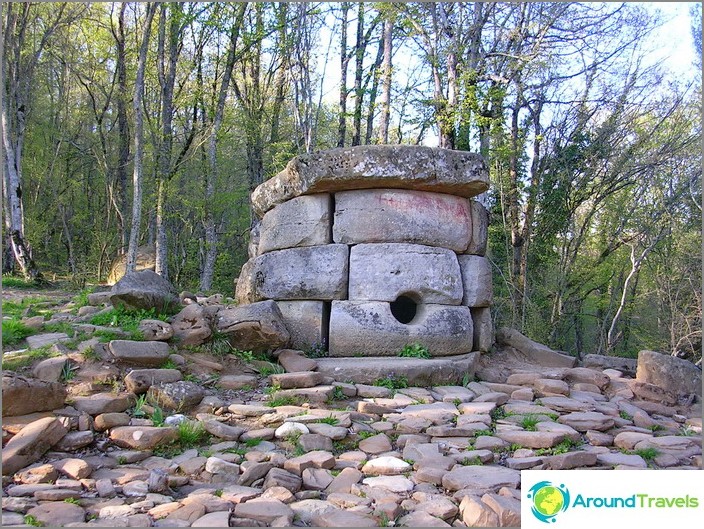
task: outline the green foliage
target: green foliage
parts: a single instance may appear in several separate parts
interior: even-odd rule
[[[232,349],[230,353],[242,361],[246,363],[251,363],[256,359],[252,351],[245,351],[238,349]]]
[[[408,357],[426,359],[430,359],[431,356],[427,348],[418,343],[414,343],[405,345],[398,355],[400,357]]]
[[[43,347],[26,351],[20,354],[9,356],[4,354],[2,360],[2,368],[8,370],[15,371],[33,364],[38,361],[55,356],[59,353],[52,352],[50,346],[43,346]]]
[[[660,451],[653,447],[644,448],[635,450],[634,454],[638,455],[643,458],[647,462],[651,462],[656,456],[660,455]]]
[[[200,421],[185,420],[179,423],[177,427],[178,433],[178,441],[183,448],[192,448],[205,441],[208,436],[207,432]]]
[[[310,348],[305,351],[305,356],[312,359],[328,357],[329,353],[325,345],[321,343],[316,343],[312,345],[311,344]]]
[[[44,330],[48,332],[59,333],[64,333],[71,337],[74,333],[74,328],[70,323],[66,322],[56,322],[52,323],[48,323],[44,324]]]
[[[41,287],[42,285],[39,283],[14,276],[8,275],[2,275],[2,288],[29,289],[36,289]]]
[[[483,465],[483,463],[479,457],[470,458],[466,457],[464,459],[460,461],[460,464],[464,466],[479,466]]]
[[[475,437],[486,436],[491,436],[495,433],[491,430],[489,429],[485,429],[483,430],[479,430],[475,432],[474,432],[473,436]]]
[[[151,309],[147,310],[143,309],[132,311],[119,307],[93,316],[90,320],[90,324],[108,327],[118,327],[124,330],[137,335],[140,322],[145,319],[158,319],[166,322],[169,316],[167,314],[157,313],[155,309]]]
[[[541,449],[536,449],[535,454],[539,456],[544,455],[557,455],[566,453],[578,447],[579,443],[568,438],[567,438],[551,448]]]
[[[255,369],[260,375],[265,377],[274,374],[280,374],[285,373],[285,369],[281,365],[270,362],[266,362],[256,366]]]
[[[81,308],[85,306],[89,305],[88,298],[89,294],[93,293],[94,289],[92,288],[87,288],[80,291],[77,295],[73,297],[73,301],[75,305],[74,312],[76,312]]]
[[[386,377],[375,380],[373,384],[375,386],[381,387],[385,387],[391,390],[403,389],[408,387],[408,382],[406,376],[397,376],[393,373],[389,373]]]
[[[93,332],[93,336],[98,339],[102,343],[107,343],[113,340],[121,339],[121,335],[117,332],[110,331],[101,329],[99,329]]]
[[[45,315],[52,312],[47,306],[49,302],[48,298],[40,296],[28,296],[22,298],[19,302],[8,300],[2,300],[2,313],[3,317],[10,317],[14,318],[29,317],[40,315]]]
[[[160,369],[174,369],[178,370],[179,366],[171,359],[167,359],[160,367]]]
[[[65,498],[63,501],[66,503],[70,503],[75,505],[79,505],[79,500],[75,498]]]
[[[327,424],[333,426],[337,425],[340,421],[335,417],[331,415],[330,416],[322,418],[315,422]]]
[[[27,525],[35,527],[41,527],[44,525],[40,522],[39,522],[35,516],[26,514],[24,517],[24,523]]]
[[[76,365],[72,365],[69,361],[66,361],[62,369],[60,377],[60,381],[64,383],[71,381],[75,378],[76,372],[80,367]]]
[[[633,419],[633,416],[628,413],[625,411],[621,410],[619,413],[620,418],[624,419],[625,420],[629,420],[629,421]]]
[[[144,417],[146,414],[144,407],[146,404],[146,393],[138,396],[132,409],[132,415],[135,417]]]
[[[539,418],[531,414],[528,414],[523,417],[520,424],[523,429],[527,431],[535,431],[537,430],[536,426],[539,421]]]
[[[12,346],[17,344],[28,336],[35,334],[35,331],[18,320],[14,319],[7,320],[3,319],[2,322],[2,340],[3,346]]]
[[[357,435],[361,440],[374,436],[378,434],[378,432],[371,431],[367,430],[362,430],[358,432],[357,431]]]
[[[245,441],[245,446],[248,448],[253,448],[259,445],[264,440],[260,438],[250,438]]]
[[[343,389],[339,386],[335,386],[331,395],[330,399],[331,401],[340,400],[345,400],[347,397],[344,393]]]
[[[300,397],[293,395],[277,395],[276,393],[272,393],[269,397],[269,399],[266,403],[267,406],[272,407],[284,406],[289,405],[296,406],[301,404],[301,400]]]
[[[160,407],[155,405],[151,414],[150,419],[155,427],[159,427],[165,425],[165,417],[163,411]]]

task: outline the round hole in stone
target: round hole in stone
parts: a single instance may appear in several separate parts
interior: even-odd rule
[[[397,321],[403,324],[410,324],[416,316],[418,307],[418,303],[411,294],[406,293],[398,296],[395,301],[391,302],[390,305],[391,312]]]

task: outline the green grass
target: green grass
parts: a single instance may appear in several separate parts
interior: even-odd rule
[[[566,453],[578,447],[580,443],[567,438],[552,448],[538,449],[534,451],[536,456],[549,455],[557,455]]]
[[[65,498],[63,501],[66,503],[70,503],[75,505],[79,505],[79,500],[75,498]]]
[[[199,421],[186,420],[178,424],[178,442],[185,448],[191,448],[197,446],[206,440],[209,436],[202,423]]]
[[[538,431],[536,426],[539,421],[539,419],[533,415],[529,414],[522,418],[520,425],[524,430],[529,431]]]
[[[464,466],[479,466],[483,465],[483,463],[479,457],[470,458],[466,457],[461,461],[460,460],[460,464]]]
[[[27,525],[37,527],[41,527],[44,525],[40,522],[39,522],[35,516],[26,514],[24,517],[24,523]],[[4,284],[4,279],[3,282]]]
[[[414,343],[405,345],[398,355],[400,357],[410,357],[415,358],[430,359],[431,356],[427,348],[418,343]]]
[[[331,403],[331,401],[340,400],[345,400],[347,397],[344,393],[341,387],[337,386],[335,386],[331,395],[329,399],[328,399]]]
[[[27,326],[17,319],[3,320],[2,321],[2,342],[3,346],[14,346],[28,336],[35,334],[34,330]]]
[[[647,462],[651,462],[656,456],[660,455],[660,451],[653,447],[644,448],[635,450],[634,454],[638,455],[643,458]]]
[[[40,315],[48,315],[52,314],[52,310],[45,307],[52,302],[49,298],[41,296],[28,296],[23,298],[18,302],[7,300],[2,300],[2,316],[9,316],[14,318],[29,317]]]
[[[120,339],[122,335],[117,332],[99,329],[93,332],[93,337],[97,338],[101,343],[106,343],[111,341]]]
[[[34,289],[42,287],[38,282],[30,281],[18,277],[7,275],[2,275],[2,287],[5,288],[28,289]]]
[[[167,314],[157,313],[155,309],[130,311],[123,308],[117,308],[93,316],[90,320],[89,324],[110,327],[118,327],[130,333],[138,333],[139,323],[145,319],[157,319],[163,321],[169,319]]]
[[[73,365],[68,361],[66,361],[62,369],[60,377],[60,381],[64,383],[71,381],[75,378],[76,372],[79,368],[79,366]]]
[[[474,437],[487,436],[493,436],[494,434],[493,430],[487,429],[483,429],[485,430],[479,430],[473,433]]]
[[[159,427],[164,425],[165,417],[162,409],[158,406],[153,406],[154,410],[150,417],[151,420],[154,426]]]
[[[326,417],[322,418],[315,422],[327,424],[333,426],[337,425],[339,422],[339,420],[331,415],[331,416]]]
[[[374,436],[377,435],[377,432],[367,431],[368,430],[363,430],[359,432],[358,431],[357,435],[359,438],[363,440]]]
[[[74,309],[74,313],[77,313],[78,309],[83,307],[89,305],[88,298],[89,294],[93,293],[94,289],[92,288],[87,288],[82,290],[75,296],[72,299],[75,305]]]
[[[656,432],[661,431],[665,429],[662,425],[656,424],[654,424],[649,427],[649,428],[652,432]]]
[[[46,346],[28,351],[19,355],[14,355],[10,357],[3,355],[2,364],[2,369],[5,369],[14,371],[29,366],[38,361],[58,355],[58,353],[53,353],[50,346]]]
[[[173,360],[169,359],[167,359],[160,367],[160,369],[178,369],[179,367]]]
[[[385,387],[390,390],[403,389],[408,387],[408,382],[406,376],[397,376],[392,373],[385,377],[375,380],[373,384],[375,386],[381,387]]]
[[[252,439],[247,439],[244,443],[247,448],[252,448],[258,446],[263,440],[260,438],[250,438]]]
[[[274,407],[290,405],[296,406],[301,404],[301,398],[293,395],[276,395],[276,393],[270,393],[269,399],[265,404],[270,407]]]
[[[254,368],[260,375],[264,377],[268,376],[272,374],[281,374],[285,373],[285,369],[281,366],[279,364],[275,364],[271,362],[267,362],[261,366]]]
[[[146,394],[141,394],[136,400],[134,405],[132,409],[132,415],[135,417],[144,417],[146,414],[144,407],[146,403]]]
[[[633,416],[628,413],[625,411],[621,410],[619,413],[620,418],[624,419],[625,420],[629,420],[629,421],[633,419]]]

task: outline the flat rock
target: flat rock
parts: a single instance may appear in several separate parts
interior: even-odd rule
[[[212,435],[221,439],[228,441],[237,441],[246,430],[244,428],[237,426],[232,426],[216,420],[209,420],[202,423],[205,430]]]
[[[56,418],[47,417],[30,423],[11,439],[7,443],[2,451],[2,475],[11,475],[28,465],[36,461],[67,434],[67,428]]]
[[[61,377],[65,365],[68,360],[67,356],[59,356],[61,357],[48,358],[39,362],[37,365],[35,365],[32,371],[33,376],[38,379],[47,382],[58,382]]]
[[[613,417],[596,412],[575,412],[559,417],[558,422],[565,424],[581,432],[585,432],[589,430],[604,431],[608,430],[613,427],[615,422]]]
[[[26,415],[36,412],[53,410],[63,407],[66,396],[66,391],[63,385],[57,382],[48,382],[4,372],[2,382],[2,417]]]
[[[597,460],[601,465],[614,467],[620,465],[638,468],[647,468],[647,463],[640,455],[632,454],[628,454],[609,452],[597,454]]]
[[[498,466],[490,465],[492,466],[457,466],[443,477],[442,484],[446,489],[453,491],[464,489],[476,489],[479,491],[498,491],[500,487],[518,488],[520,481],[520,472],[510,469]]]
[[[79,396],[73,397],[73,401],[72,406],[79,411],[84,412],[90,415],[98,415],[108,413],[119,413],[125,411],[134,405],[135,401],[135,396],[131,393],[121,393],[117,394],[109,392],[105,392],[83,397]]]
[[[531,360],[537,364],[546,367],[574,367],[578,359],[561,352],[555,351],[544,345],[533,341],[523,335],[517,330],[504,327],[497,330],[496,335],[496,340],[498,344],[510,346],[522,352]]]
[[[110,438],[112,442],[121,447],[139,450],[149,450],[157,446],[169,443],[175,441],[178,437],[178,432],[175,428],[144,426],[124,426],[111,429]]]
[[[108,343],[108,348],[113,358],[118,362],[127,365],[139,367],[157,367],[163,364],[168,358],[171,352],[168,344],[164,342],[154,341],[149,341],[145,342],[126,340],[113,340]]]
[[[282,315],[276,303],[269,300],[231,308],[223,309],[218,312],[216,325],[219,332],[227,335],[232,346],[243,350],[262,351],[274,350],[286,346],[290,338],[288,330],[283,322]]]
[[[68,524],[78,522],[84,522],[86,514],[84,509],[78,505],[73,504],[60,501],[54,501],[41,504],[29,510],[26,515],[32,516],[39,522],[46,526],[65,526]]]
[[[405,477],[401,476],[380,476],[376,477],[369,477],[362,480],[363,484],[373,488],[381,488],[391,492],[400,493],[409,492],[413,490],[415,485],[412,481]]]
[[[480,156],[472,153],[420,146],[380,145],[339,148],[299,156],[290,161],[284,170],[255,189],[252,195],[253,208],[259,217],[275,206],[297,196],[309,194],[357,189],[362,185],[366,188],[408,189],[471,197],[481,193],[487,189],[489,184],[487,167]]]
[[[316,386],[323,382],[323,374],[315,371],[301,371],[301,372],[277,374],[272,374],[270,377],[273,385],[278,385],[281,389],[302,388],[308,388]]]
[[[471,495],[467,495],[463,497],[459,507],[463,522],[469,527],[499,527],[499,518],[495,511],[482,502],[479,498]]]
[[[150,341],[166,341],[173,337],[174,331],[170,324],[161,320],[155,319],[146,319],[141,321],[140,322],[138,328],[145,340]]]
[[[364,474],[373,476],[382,475],[397,475],[405,472],[411,470],[411,465],[404,461],[398,458],[389,456],[384,456],[369,460],[361,469]]]
[[[212,334],[210,313],[202,306],[196,303],[188,305],[172,318],[171,323],[174,339],[184,346],[190,345],[195,346],[201,345],[210,339]]]
[[[268,523],[280,517],[288,517],[293,518],[294,514],[293,510],[285,504],[276,500],[258,500],[256,499],[235,505],[235,515],[239,517],[248,518]]]
[[[182,380],[175,382],[168,382],[151,385],[147,393],[147,400],[151,403],[169,411],[187,412],[197,406],[202,401],[205,394],[204,390],[200,385],[189,381]]]
[[[146,393],[151,386],[156,384],[174,382],[182,380],[182,374],[180,370],[176,369],[134,369],[125,376],[124,380],[127,390],[138,395]]]
[[[568,452],[564,454],[558,454],[547,458],[547,462],[550,468],[554,470],[568,470],[583,467],[592,466],[597,463],[597,454],[591,452],[581,451],[576,451],[574,452]]]
[[[221,389],[230,390],[251,389],[257,386],[259,378],[253,375],[223,375],[218,380],[218,385]]]
[[[32,335],[25,338],[29,349],[36,349],[69,340],[69,336],[65,333],[57,332],[59,333],[47,333]]]
[[[311,520],[315,527],[377,527],[377,521],[372,517],[356,512],[335,508],[331,508],[314,515]]]

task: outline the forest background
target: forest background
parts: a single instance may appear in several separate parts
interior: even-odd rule
[[[531,338],[576,355],[595,353],[632,356],[645,347],[701,362],[702,263],[701,216],[701,4],[688,4],[691,27],[676,37],[695,49],[690,72],[673,74],[668,58],[660,60],[654,36],[665,20],[649,6],[635,3],[329,2],[287,3],[41,3],[2,4],[3,274],[70,279],[77,289],[104,279],[114,258],[143,243],[156,245],[157,270],[182,289],[229,293],[247,255],[249,228],[253,221],[248,194],[298,154],[336,147],[372,144],[427,144],[482,153],[490,169],[491,189],[480,199],[491,214],[488,255],[494,268],[494,322],[521,330]]]

